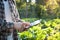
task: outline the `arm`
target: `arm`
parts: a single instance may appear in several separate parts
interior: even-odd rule
[[[28,22],[16,22],[12,23],[8,23],[9,28],[15,29],[21,32],[24,31],[24,30],[27,26],[27,29],[30,25],[30,23]]]
[[[30,23],[26,22],[20,22],[16,23],[15,21],[14,25],[14,29],[15,29],[21,32],[27,27],[27,29],[30,25]]]

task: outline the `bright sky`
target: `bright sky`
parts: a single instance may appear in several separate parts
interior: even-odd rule
[[[31,0],[31,1],[35,3],[35,0]]]
[[[31,0],[31,2],[35,3],[35,0]],[[26,1],[29,2],[29,0]]]

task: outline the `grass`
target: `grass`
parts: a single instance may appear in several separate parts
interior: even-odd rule
[[[39,19],[37,18],[24,18],[21,20],[28,22],[33,22]]]

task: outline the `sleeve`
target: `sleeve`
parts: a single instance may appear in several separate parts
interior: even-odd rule
[[[7,28],[11,29],[12,28],[14,27],[14,23],[17,23],[15,24],[19,23],[21,27],[21,23],[24,21],[20,20],[16,21],[18,22],[7,22]]]
[[[8,28],[10,29],[14,27],[14,23],[12,22],[7,22],[7,28]]]

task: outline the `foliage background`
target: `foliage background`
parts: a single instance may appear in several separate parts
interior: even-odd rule
[[[16,0],[18,10],[21,18],[49,18],[53,19],[56,18],[60,18],[60,0],[35,0],[35,3],[31,2],[34,0],[29,0],[29,2],[26,2],[26,0]]]
[[[25,31],[20,33],[21,32],[18,33],[19,39],[20,40],[60,40],[60,0],[36,0],[34,4],[34,2],[30,2],[33,0],[29,0],[29,2],[28,2],[25,0],[16,0],[17,8],[20,15],[20,19],[21,17],[23,21],[24,20],[28,22],[32,22],[38,20],[38,19],[42,19],[41,23],[32,27]]]

